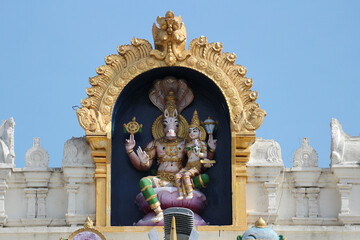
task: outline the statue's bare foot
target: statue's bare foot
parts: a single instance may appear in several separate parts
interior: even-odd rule
[[[184,195],[183,197],[182,195],[178,197],[177,200],[183,200],[184,199]]]
[[[152,217],[152,222],[161,222],[159,221],[163,220],[163,212],[162,211],[160,212],[153,218]]]
[[[186,199],[192,199],[193,197],[193,193],[189,193],[186,197]]]

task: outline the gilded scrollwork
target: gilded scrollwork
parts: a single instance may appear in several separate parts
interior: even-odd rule
[[[86,90],[89,97],[81,101],[82,106],[77,113],[81,126],[86,130],[91,132],[100,131],[106,131],[107,127],[111,122],[112,111],[118,96],[126,85],[137,76],[152,69],[167,66],[179,66],[189,68],[200,72],[211,79],[220,89],[226,100],[230,113],[231,129],[235,132],[254,132],[261,125],[266,114],[255,101],[258,96],[258,92],[250,90],[253,84],[253,79],[245,77],[247,71],[246,67],[235,64],[236,57],[234,53],[222,52],[223,48],[222,43],[207,43],[206,37],[202,36],[191,41],[189,45],[189,50],[185,50],[186,38],[186,29],[181,17],[176,17],[170,10],[165,17],[157,17],[158,27],[155,23],[152,30],[155,44],[155,50],[148,41],[144,39],[133,38],[130,45],[117,46],[118,54],[110,55],[105,58],[106,65],[97,68],[98,75],[89,79],[91,87]]]
[[[93,132],[110,132],[111,128],[111,127],[110,123],[107,123],[100,112],[93,109],[89,109],[85,107],[84,107],[77,110],[77,116],[80,124],[86,131]]]

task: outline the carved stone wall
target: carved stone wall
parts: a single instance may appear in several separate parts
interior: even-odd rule
[[[351,240],[360,234],[360,230],[356,225],[360,224],[360,209],[356,203],[360,196],[360,167],[355,160],[341,161],[336,164],[332,164],[330,169],[316,167],[317,159],[316,151],[310,146],[309,139],[304,139],[302,145],[294,154],[294,168],[284,168],[282,159],[280,146],[276,141],[257,138],[255,143],[250,147],[251,155],[248,164],[248,181],[246,189],[247,213],[249,226],[253,225],[256,219],[261,216],[270,224],[274,224],[273,229],[290,239],[311,239],[315,236],[319,239],[335,239],[341,233],[345,231]],[[34,239],[56,239],[69,236],[79,225],[83,225],[88,215],[95,221],[95,189],[94,178],[95,168],[90,154],[91,150],[84,137],[69,139],[64,145],[64,154],[62,168],[48,168],[48,153],[40,146],[40,139],[35,138],[33,147],[27,152],[25,160],[27,163],[24,169],[0,165],[0,238],[15,239],[20,235]],[[139,232],[104,232],[105,237],[140,239],[146,239],[149,229],[139,228]],[[218,239],[219,235],[209,229],[200,233],[208,239]],[[226,233],[228,237],[238,235],[242,232],[234,230]],[[312,161],[302,164],[298,164],[300,158]],[[356,160],[359,156],[356,151],[352,154]]]
[[[65,143],[63,164],[63,168],[48,168],[49,156],[46,150],[41,147],[39,138],[34,138],[33,147],[27,151],[25,157],[26,167],[22,169],[13,167],[11,169],[0,167],[0,223],[4,228],[23,227],[54,227],[83,225],[88,215],[94,219],[95,209],[95,195],[93,178],[94,176],[94,166],[90,154],[90,149],[84,138],[72,138]]]

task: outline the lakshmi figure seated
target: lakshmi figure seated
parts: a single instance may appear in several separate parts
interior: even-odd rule
[[[194,190],[192,182],[194,182],[193,178],[197,176],[203,172],[204,168],[208,168],[212,167],[212,163],[206,159],[208,156],[206,143],[204,141],[206,137],[206,133],[204,127],[200,126],[200,122],[197,111],[195,110],[193,115],[189,129],[189,140],[186,146],[186,150],[188,159],[185,167],[180,170],[175,176],[175,185],[178,189],[179,196],[176,200],[182,200],[186,194],[186,199],[193,199],[193,190]],[[202,181],[206,186],[208,182],[208,178],[203,178]],[[211,157],[215,149],[214,147],[210,153]],[[212,139],[212,135],[210,135],[212,141],[215,145],[216,141]],[[204,177],[208,175],[204,175]]]

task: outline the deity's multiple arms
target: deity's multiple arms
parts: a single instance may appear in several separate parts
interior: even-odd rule
[[[207,156],[208,159],[213,159],[215,154],[216,149],[217,139],[215,139],[213,138],[213,134],[209,134],[208,143],[208,148],[209,146]]]
[[[148,171],[150,168],[153,162],[153,157],[156,153],[155,149],[153,149],[147,152],[145,151],[140,147],[137,148],[136,153],[135,154],[134,149],[136,144],[133,133],[131,134],[129,139],[126,139],[125,144],[125,148],[131,162],[136,169],[142,171]],[[151,141],[148,145],[152,145]]]

